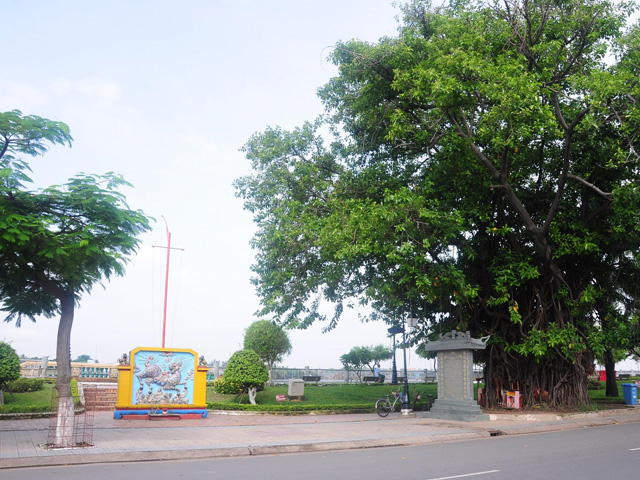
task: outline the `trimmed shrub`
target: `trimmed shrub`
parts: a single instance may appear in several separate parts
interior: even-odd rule
[[[242,382],[232,381],[227,381],[225,377],[223,377],[213,381],[213,388],[215,393],[222,394],[239,394],[244,390],[244,386]]]
[[[44,380],[40,378],[26,378],[22,377],[7,383],[7,388],[10,392],[15,393],[22,393],[33,392],[41,390],[44,388]]]
[[[252,350],[245,349],[235,352],[230,358],[225,371],[223,379],[219,381],[218,392],[222,390],[238,392],[248,392],[250,403],[255,404],[257,391],[264,389],[265,383],[269,380],[267,369],[257,353]]]
[[[0,341],[0,387],[5,383],[20,378],[20,358],[10,344],[5,342]]]
[[[264,385],[268,380],[268,374],[267,369],[257,353],[252,350],[238,350],[231,356],[224,373],[223,381],[241,385],[241,391],[250,388],[264,389]]]

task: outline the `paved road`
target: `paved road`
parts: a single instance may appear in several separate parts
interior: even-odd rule
[[[248,478],[323,480],[331,479],[366,480],[436,480],[459,478],[486,480],[537,480],[541,479],[606,478],[624,479],[637,478],[640,465],[640,422],[596,428],[584,428],[557,432],[514,436],[486,437],[482,439],[411,446],[302,454],[293,454],[201,460],[186,460],[163,462],[147,462],[30,468],[0,471],[0,480],[54,479],[77,480],[111,480],[115,478],[134,478],[138,480],[188,479],[193,480],[205,479],[244,480]]]
[[[550,414],[520,414],[498,415],[491,421],[471,422],[446,421],[430,418],[428,412],[405,417],[395,413],[383,419],[374,414],[282,416],[236,415],[211,415],[206,419],[173,421],[115,420],[110,412],[96,412],[92,448],[46,449],[46,444],[49,419],[0,421],[0,469],[57,465],[90,464],[114,462],[164,460],[247,456],[397,446],[422,445],[462,440],[490,438],[497,433],[510,436],[522,434],[577,429],[593,426],[640,423],[640,408],[627,408],[618,410],[562,417]]]

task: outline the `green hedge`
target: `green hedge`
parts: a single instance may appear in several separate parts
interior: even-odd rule
[[[215,402],[211,402],[206,404],[210,410],[243,411],[281,412],[310,412],[314,411],[323,412],[339,412],[364,413],[376,411],[373,404],[334,404],[330,405],[306,404],[298,403],[294,402],[275,405],[266,405],[236,404]]]
[[[51,412],[51,405],[31,405],[27,406],[18,404],[6,404],[0,406],[0,414],[17,413],[36,413]]]
[[[40,378],[18,378],[18,379],[8,382],[6,388],[9,391],[13,393],[23,393],[39,391],[44,388],[44,380]]]

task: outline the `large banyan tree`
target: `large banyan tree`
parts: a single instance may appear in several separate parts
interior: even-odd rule
[[[541,395],[553,405],[574,405],[588,402],[587,379],[597,357],[632,348],[633,328],[638,322],[636,299],[640,277],[640,183],[637,148],[640,123],[640,34],[637,26],[626,25],[632,8],[624,3],[595,0],[507,0],[495,3],[458,1],[439,8],[418,0],[403,6],[398,35],[373,44],[354,40],[336,45],[331,57],[340,73],[319,91],[327,112],[324,118],[289,132],[273,127],[253,136],[244,147],[254,173],[235,182],[238,192],[257,221],[255,283],[263,304],[262,312],[288,326],[302,328],[319,319],[335,326],[344,308],[357,301],[370,306],[371,318],[395,319],[409,311],[420,319],[414,342],[457,328],[491,338],[487,349],[476,360],[484,364],[488,406],[499,403],[501,389],[518,383],[528,405]],[[322,316],[321,299],[335,304],[331,318]],[[319,132],[331,132],[331,142],[324,142]]]

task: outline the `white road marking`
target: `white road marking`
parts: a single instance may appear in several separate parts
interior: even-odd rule
[[[634,449],[630,449],[630,451],[636,451],[640,450],[640,448],[632,448]]]
[[[498,470],[489,470],[491,471],[487,471],[471,473],[453,476],[442,477],[429,479],[427,480],[447,480],[461,478],[475,476],[487,474],[492,473],[496,473],[500,471]]]

